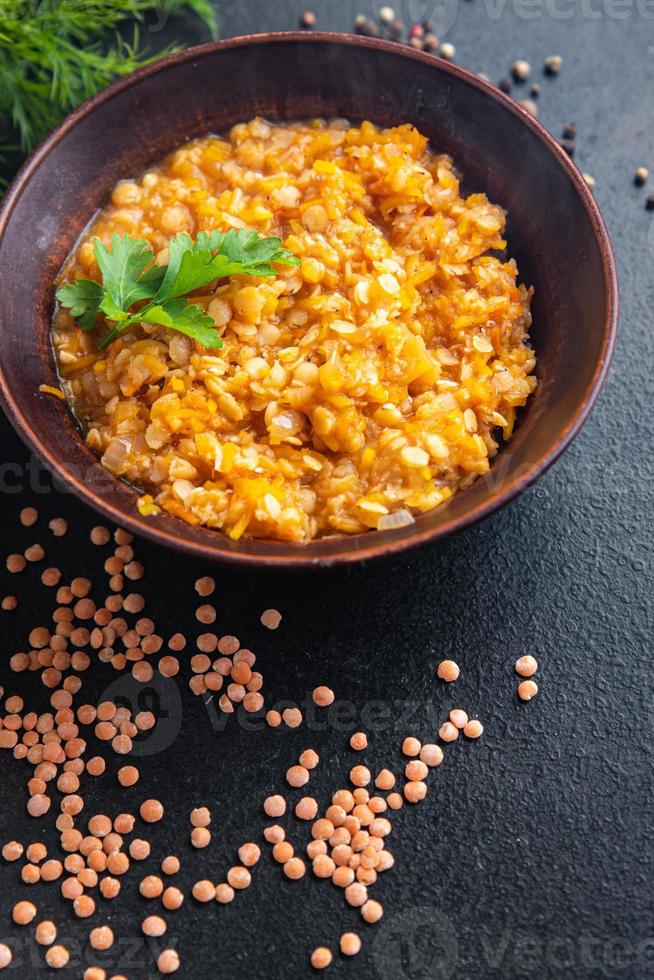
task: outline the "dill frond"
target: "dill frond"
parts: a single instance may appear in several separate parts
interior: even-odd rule
[[[117,77],[123,76],[169,52],[170,48],[152,55],[141,49],[137,25],[151,13],[159,18],[191,10],[201,17],[215,36],[217,29],[215,12],[210,0],[0,0],[0,119],[25,154],[29,152],[66,113]],[[135,22],[133,41],[128,42],[116,31],[129,20]]]

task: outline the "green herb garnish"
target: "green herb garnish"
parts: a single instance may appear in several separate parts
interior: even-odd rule
[[[260,237],[255,230],[231,230],[226,232],[199,232],[195,242],[184,232],[169,241],[168,265],[157,266],[151,246],[144,240],[112,234],[111,251],[97,238],[93,239],[94,250],[102,281],[79,279],[58,289],[56,295],[60,303],[69,310],[84,331],[93,331],[99,312],[114,324],[98,345],[103,349],[125,330],[139,322],[158,324],[185,334],[207,348],[220,348],[222,340],[213,320],[201,307],[182,297],[219,279],[235,275],[270,277],[276,274],[272,263],[290,266],[299,265],[299,259],[282,246],[278,237]],[[135,311],[129,312],[135,304],[145,301],[145,305]]]
[[[150,25],[159,31],[169,16],[194,11],[208,26],[213,36],[217,33],[215,13],[211,0],[0,0],[0,117],[3,133],[11,143],[20,142],[22,152],[28,152],[69,111],[117,77],[125,75],[178,47],[174,46],[158,53],[141,47],[135,23],[150,17],[158,23]],[[135,24],[132,41],[128,42],[118,33],[131,19]]]

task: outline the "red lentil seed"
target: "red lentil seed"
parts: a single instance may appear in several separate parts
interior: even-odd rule
[[[199,807],[193,809],[190,813],[189,818],[192,826],[198,828],[203,828],[208,826],[211,822],[211,813],[207,807]]]
[[[257,844],[253,842],[246,842],[239,847],[238,852],[239,859],[242,865],[248,868],[253,866],[259,861],[261,852]]]
[[[449,720],[460,730],[464,728],[468,721],[468,716],[466,712],[460,709],[452,709],[449,714]]]
[[[251,875],[247,868],[242,866],[235,866],[230,868],[227,874],[227,880],[230,886],[238,891],[246,888],[251,884]]]
[[[427,791],[427,785],[422,781],[410,781],[405,784],[404,791],[404,796],[408,803],[416,803],[421,801],[425,798]]]
[[[45,952],[45,959],[49,967],[53,969],[62,969],[68,964],[70,957],[70,953],[66,947],[62,945],[53,945]]]
[[[307,856],[312,861],[320,855],[326,855],[328,850],[327,843],[323,840],[312,840],[307,844],[306,851]]]
[[[76,915],[81,918],[88,918],[95,912],[95,902],[90,896],[82,894],[73,901],[73,908]]]
[[[355,933],[349,932],[343,934],[340,939],[339,945],[342,955],[351,956],[358,954],[362,945],[360,937]]]
[[[285,876],[291,880],[298,880],[305,876],[306,870],[305,862],[300,858],[292,855],[283,865],[283,871]]]
[[[205,576],[196,580],[195,587],[196,592],[202,597],[206,597],[212,595],[215,590],[215,582],[213,578],[209,576]]]
[[[22,844],[16,841],[10,841],[3,846],[2,851],[2,856],[5,861],[11,862],[18,860],[24,854],[24,848]]]
[[[54,922],[45,919],[36,926],[35,935],[36,942],[40,945],[50,946],[54,943],[57,936],[57,928]]]
[[[60,537],[66,535],[68,528],[68,524],[64,518],[58,517],[60,518],[55,518],[49,521],[48,526],[55,537]]]
[[[320,818],[312,824],[311,833],[313,840],[329,840],[335,830],[333,823],[325,818]]]
[[[515,671],[521,676],[525,678],[530,678],[535,674],[538,668],[538,662],[533,656],[525,655],[518,659],[515,664]]]
[[[298,708],[286,708],[282,713],[282,717],[284,724],[293,729],[298,727],[301,725],[303,718],[301,710]]]
[[[17,607],[18,601],[16,597],[11,595],[6,595],[8,596],[3,597],[1,604],[3,610],[7,611],[11,611]]]
[[[167,655],[161,658],[158,665],[159,672],[165,677],[169,678],[175,676],[179,671],[180,667],[179,662],[176,658]]]
[[[332,963],[333,955],[330,949],[326,947],[318,947],[312,951],[310,962],[313,969],[325,969]]]
[[[279,795],[273,795],[266,798],[263,805],[264,810],[267,816],[274,818],[282,816],[286,811],[286,803],[283,797]]]
[[[26,925],[32,922],[37,913],[37,908],[32,902],[26,901],[20,901],[14,905],[12,912],[13,921],[18,925]]]
[[[10,554],[6,560],[6,566],[8,571],[14,574],[22,572],[25,568],[27,563],[25,557],[19,554]]]
[[[320,686],[315,688],[312,694],[312,697],[315,704],[320,707],[326,707],[330,705],[334,702],[335,698],[334,692],[329,688],[325,686]]]
[[[96,950],[103,951],[110,949],[114,943],[114,934],[112,929],[107,926],[99,926],[90,931],[89,938],[89,942],[92,948]]]
[[[403,740],[402,749],[403,754],[412,757],[418,756],[421,748],[421,743],[416,737],[408,737]]]
[[[366,766],[358,765],[351,769],[349,776],[352,783],[356,786],[362,788],[369,784],[371,780],[371,775],[370,771]]]
[[[163,873],[170,876],[178,873],[181,866],[179,858],[173,855],[169,855],[162,860],[161,865],[161,869]]]
[[[364,751],[368,746],[368,740],[366,734],[362,732],[356,732],[351,736],[349,744],[352,749],[356,751]]]
[[[458,679],[460,673],[460,669],[454,661],[450,660],[444,660],[439,663],[437,670],[437,676],[441,679],[448,683],[450,683]]]
[[[147,936],[153,938],[158,938],[165,934],[167,930],[167,925],[164,919],[159,916],[153,915],[145,918],[141,925],[142,932]]]
[[[209,625],[215,622],[217,613],[215,607],[209,604],[200,605],[196,610],[196,619],[203,624]]]
[[[163,817],[164,813],[164,809],[162,805],[158,800],[152,799],[148,799],[141,804],[139,811],[142,819],[148,823],[152,823],[160,821]]]
[[[121,889],[121,885],[119,881],[112,877],[106,877],[101,880],[99,887],[103,897],[109,900],[114,899],[119,893]]]
[[[318,809],[318,803],[313,797],[302,797],[297,803],[295,807],[295,814],[299,819],[306,820],[313,820],[316,816]]]
[[[443,741],[448,742],[454,741],[458,738],[459,730],[450,721],[446,721],[439,729],[439,736]]]
[[[344,894],[348,904],[354,907],[362,907],[368,898],[367,887],[359,882],[353,882],[352,884],[346,887]]]
[[[473,739],[479,738],[483,732],[483,725],[478,720],[474,719],[469,721],[468,721],[463,730],[464,736]]]
[[[535,697],[538,692],[538,685],[533,680],[525,680],[518,685],[517,692],[520,699],[524,701],[528,701]]]
[[[173,949],[166,949],[159,954],[157,961],[157,967],[160,972],[164,974],[168,974],[178,971],[180,964],[180,959],[177,950]]]
[[[24,557],[30,562],[37,562],[42,560],[45,556],[45,552],[43,548],[40,544],[36,543],[27,548],[24,553]]]
[[[273,858],[276,862],[284,864],[293,857],[294,851],[293,846],[287,840],[281,840],[273,845],[272,854]]]
[[[309,781],[310,775],[308,770],[303,765],[296,765],[291,767],[287,770],[286,777],[287,781],[291,787],[296,788],[302,787]]]
[[[235,636],[229,635],[223,635],[218,641],[217,648],[220,653],[227,656],[232,656],[237,652],[240,646],[240,641]]]
[[[366,922],[371,924],[377,922],[383,915],[383,908],[381,904],[374,900],[368,899],[361,908],[361,912],[362,916]]]
[[[423,745],[420,752],[420,760],[426,764],[430,768],[435,767],[441,764],[443,760],[443,752],[439,745],[428,743]]]
[[[152,875],[148,875],[139,882],[139,891],[142,896],[148,899],[152,899],[160,897],[164,889],[163,881],[158,876]]]
[[[270,630],[276,630],[280,625],[282,617],[278,610],[274,609],[266,609],[261,615],[260,620],[263,626]]]
[[[29,845],[26,851],[26,854],[28,861],[38,864],[47,856],[47,848],[43,843],[37,842]]]
[[[205,827],[194,827],[191,833],[191,843],[194,848],[198,849],[202,849],[208,846],[211,841],[211,832]]]
[[[61,887],[61,893],[63,898],[69,901],[74,901],[83,894],[83,887],[77,878],[70,877],[63,881]]]
[[[19,516],[20,523],[25,527],[31,527],[38,521],[38,511],[32,507],[26,507],[21,510]]]
[[[268,843],[275,844],[281,842],[285,839],[285,831],[280,825],[276,824],[264,828],[263,835],[265,839]]]
[[[227,904],[233,900],[235,895],[234,890],[231,886],[224,882],[217,885],[215,891],[215,899],[221,904]]]
[[[25,884],[36,884],[40,879],[40,872],[37,866],[32,864],[25,864],[21,870],[21,878]]]
[[[137,860],[146,860],[149,856],[151,852],[151,847],[149,842],[138,838],[131,841],[129,845],[129,854],[132,859]]]
[[[92,528],[90,534],[90,539],[93,544],[97,546],[101,546],[107,544],[111,537],[110,531],[104,526],[99,525]]]

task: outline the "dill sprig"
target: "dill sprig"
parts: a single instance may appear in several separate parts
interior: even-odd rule
[[[7,142],[18,142],[25,154],[73,108],[113,80],[149,63],[172,49],[152,55],[141,49],[136,22],[131,42],[126,40],[117,31],[126,21],[141,22],[149,12],[161,17],[192,10],[216,33],[215,12],[210,0],[0,0],[0,116],[7,130]]]

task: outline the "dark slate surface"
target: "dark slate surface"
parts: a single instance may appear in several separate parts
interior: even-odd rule
[[[506,510],[456,538],[385,564],[299,577],[216,569],[218,626],[257,650],[269,700],[306,701],[316,683],[330,684],[342,700],[338,711],[308,713],[308,727],[290,733],[218,721],[215,711],[173,685],[149,692],[166,717],[159,736],[144,741],[141,784],[125,796],[110,776],[87,783],[87,812],[117,813],[148,796],[159,796],[168,810],[164,824],[139,830],[154,841],[147,872],[170,850],[182,855],[184,889],[203,876],[221,881],[239,843],[262,834],[261,799],[283,785],[283,773],[305,746],[314,745],[324,759],[310,786],[322,802],[343,782],[353,760],[346,739],[358,727],[370,732],[369,764],[400,769],[400,741],[409,732],[430,740],[450,707],[462,706],[483,719],[487,729],[480,743],[451,746],[423,804],[397,814],[390,846],[398,861],[372,892],[387,908],[381,925],[364,928],[365,948],[354,963],[336,956],[330,975],[382,980],[652,977],[654,972],[651,870],[651,627],[652,345],[651,318],[654,224],[630,175],[641,162],[654,169],[654,9],[606,2],[490,5],[479,0],[439,6],[406,1],[414,16],[433,6],[444,18],[461,63],[498,79],[516,56],[529,58],[542,85],[541,118],[557,136],[571,118],[578,126],[578,161],[597,181],[597,195],[614,238],[622,290],[621,334],[607,386],[580,438],[548,475]],[[186,978],[243,977],[268,980],[309,976],[308,953],[316,943],[335,945],[341,930],[360,927],[358,915],[330,884],[311,879],[289,884],[265,852],[252,888],[227,908],[199,907],[190,899],[170,920],[169,941],[179,943]],[[21,887],[15,866],[0,869],[0,937],[14,944],[17,960],[8,977],[39,976],[41,955],[7,916],[18,887],[57,921],[76,958],[62,976],[80,977],[82,963],[106,961],[108,971],[140,980],[153,974],[153,946],[138,938],[137,920],[156,906],[138,896],[136,869],[125,878],[120,901],[100,904],[93,922],[110,921],[119,939],[111,955],[89,957],[84,941],[88,925],[75,920],[51,886]],[[2,422],[3,551],[21,550],[34,539],[49,539],[47,563],[86,573],[97,554],[86,538],[95,517],[73,498],[51,491],[8,426]],[[148,568],[143,590],[160,633],[195,630],[193,578],[208,570],[143,543],[137,552]],[[33,676],[16,681],[5,664],[36,621],[46,621],[51,608],[34,569],[15,579],[3,573],[2,590],[18,593],[22,608],[2,615],[5,655],[0,680],[45,706],[44,690]],[[2,758],[0,838],[45,839],[57,849],[50,821],[24,823],[27,766]],[[298,10],[294,2],[224,2],[222,34],[295,26]],[[541,694],[531,705],[517,702],[512,663],[528,650],[541,662]],[[192,854],[187,841],[187,810],[202,802],[214,807],[215,839],[209,850]],[[322,28],[350,28],[357,3],[333,0],[315,4]],[[446,690],[434,680],[434,665],[447,654],[462,664],[461,681]],[[85,679],[86,700],[93,700],[117,680],[114,671],[94,668]],[[17,528],[16,514],[29,501],[42,510],[38,530]],[[284,610],[282,628],[272,634],[259,626],[258,615],[268,605]],[[68,538],[52,542],[44,521],[62,513],[73,526]],[[564,56],[564,70],[556,80],[540,79],[540,64],[552,52]],[[289,818],[290,836],[301,846],[308,832]],[[134,698],[132,687],[121,679],[111,694]],[[203,38],[196,22],[185,26],[189,42]]]

